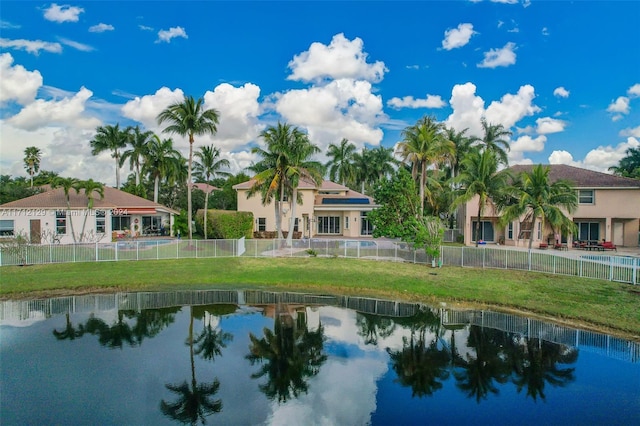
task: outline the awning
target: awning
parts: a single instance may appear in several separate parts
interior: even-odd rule
[[[121,208],[119,209],[115,209],[119,215],[138,215],[155,214],[157,213],[155,208]]]

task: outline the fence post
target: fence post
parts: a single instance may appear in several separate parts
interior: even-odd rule
[[[195,257],[198,258],[198,240],[195,240]]]
[[[96,261],[99,261],[98,244],[98,242],[96,242],[95,245],[95,255]]]
[[[482,266],[483,270],[485,268],[485,264],[486,250],[485,248],[482,248],[482,255],[483,253],[482,260]]]
[[[461,249],[461,267],[464,267],[464,247],[459,248]]]
[[[632,281],[633,285],[636,285],[637,283],[637,273],[638,269],[640,266],[640,259],[636,262],[634,259],[632,266]]]
[[[532,267],[532,252],[530,248],[528,251],[528,270],[531,271]]]
[[[49,244],[49,254],[50,262],[48,263],[53,263],[52,260],[52,244]]]
[[[115,248],[115,261],[118,261],[118,245],[117,241],[113,243]]]
[[[74,243],[73,246],[73,262],[76,263],[76,245],[78,244]]]
[[[136,241],[136,261],[140,260],[139,259],[139,241]]]
[[[609,280],[612,281],[613,281],[614,275],[614,260],[613,256],[609,256],[610,260],[610,269]]]

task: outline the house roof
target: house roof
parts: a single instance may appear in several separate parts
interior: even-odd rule
[[[323,180],[319,188],[314,182],[301,179],[300,180],[298,185],[298,189],[307,189],[330,190],[335,190],[347,191],[350,189],[347,187],[339,184],[328,180]],[[234,189],[250,189],[255,183],[255,179],[252,178],[248,181],[237,184],[232,187]]]
[[[192,184],[192,187],[202,191],[206,193],[208,192],[210,193],[217,190],[220,190],[220,188],[214,186],[206,183],[196,183]]]
[[[362,206],[375,207],[373,198],[339,185],[341,188],[345,188],[346,192],[342,195],[332,194],[319,194],[315,196],[314,204],[317,206],[337,205],[348,206],[355,205]],[[321,188],[324,189],[335,189],[333,188]]]
[[[609,174],[566,165],[555,164],[553,165],[543,165],[550,168],[549,177],[550,181],[564,180],[571,181],[575,187],[580,188],[640,188],[640,180],[617,176]],[[509,168],[513,173],[528,172],[532,170],[535,165],[515,165]]]
[[[100,199],[98,194],[94,192],[94,209],[100,209],[158,209],[172,213],[178,214],[179,212],[144,198],[136,196],[114,188],[104,186],[104,198]],[[63,188],[56,188],[25,198],[0,205],[0,209],[25,209],[29,208],[48,209],[67,209],[67,201]],[[87,198],[83,189],[78,194],[73,189],[69,193],[70,205],[72,209],[83,209],[87,207]]]

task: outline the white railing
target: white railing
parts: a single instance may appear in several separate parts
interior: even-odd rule
[[[292,245],[287,247],[285,240],[247,239],[238,240],[137,240],[108,243],[97,243],[38,245],[25,245],[18,250],[0,249],[0,266],[30,264],[107,261],[131,261],[155,259],[208,258],[229,257],[306,257],[310,256],[355,258],[424,264],[432,264],[433,259],[422,250],[414,250],[405,243],[390,241],[357,240],[309,239],[293,240]],[[554,253],[517,250],[506,248],[442,246],[440,258],[435,262],[447,266],[524,270],[636,284],[640,284],[640,258],[586,254],[578,258]]]

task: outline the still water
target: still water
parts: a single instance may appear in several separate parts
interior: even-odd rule
[[[66,297],[46,300],[0,302],[0,422],[7,425],[40,424],[160,425],[173,423],[243,425],[276,424],[306,425],[515,424],[584,424],[635,425],[640,417],[640,344],[592,332],[570,329],[531,319],[486,311],[457,311],[446,308],[351,297],[333,297],[253,291],[192,291],[164,293],[128,293]]]

